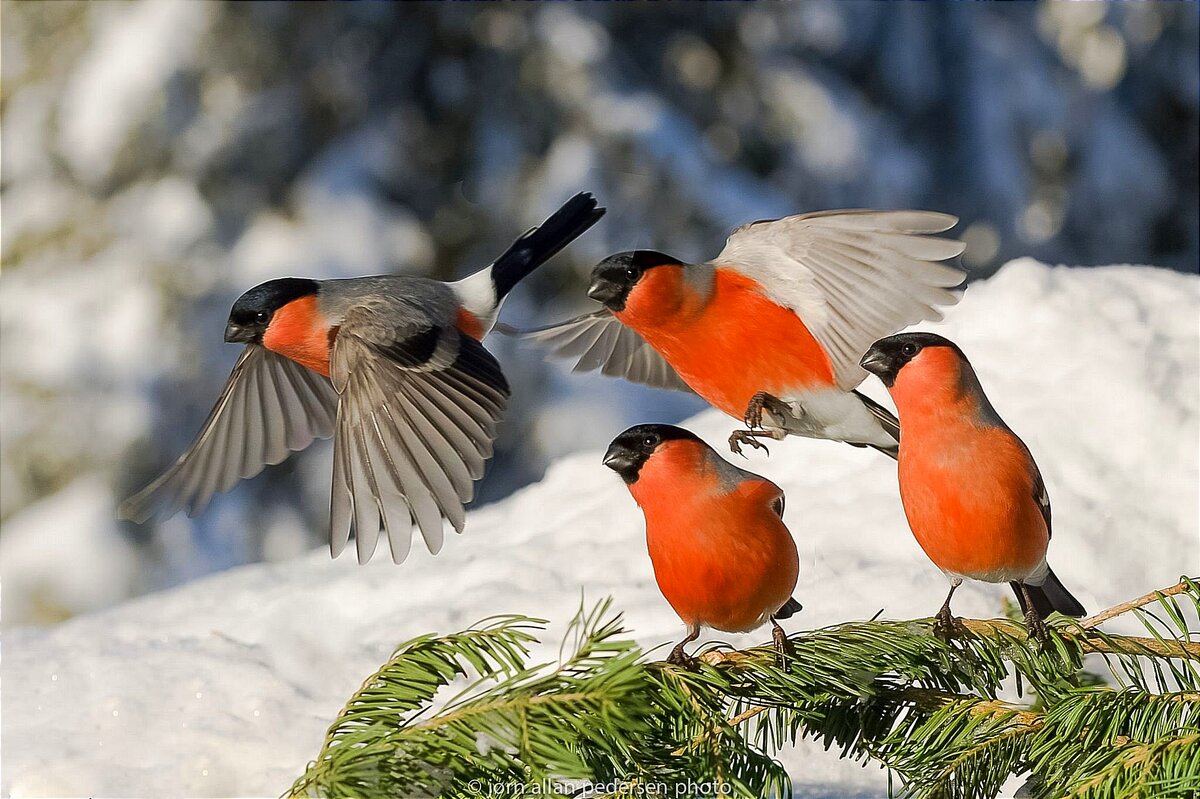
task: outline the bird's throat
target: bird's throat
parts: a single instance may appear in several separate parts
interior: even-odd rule
[[[306,296],[291,302],[276,310],[262,340],[263,346],[327,377],[330,375],[330,349],[338,328],[331,327],[319,310],[316,296]]]

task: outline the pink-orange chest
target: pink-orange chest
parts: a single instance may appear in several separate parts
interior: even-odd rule
[[[711,295],[702,303],[687,303],[677,313],[657,314],[634,307],[616,314],[621,321],[634,329],[671,364],[690,387],[714,406],[740,419],[753,395],[760,390],[780,394],[816,385],[833,385],[831,362],[798,315],[764,296],[752,280],[731,270],[717,269]]]
[[[308,296],[293,301],[276,310],[262,339],[263,346],[327,377],[330,373],[330,349],[337,329],[331,327],[319,310],[316,297]]]

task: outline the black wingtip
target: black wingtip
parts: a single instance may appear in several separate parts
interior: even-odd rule
[[[491,274],[497,297],[502,298],[522,279],[544,263],[593,226],[606,212],[605,208],[599,206],[594,195],[589,192],[581,192],[570,199],[540,225],[532,229],[517,239],[493,264]]]

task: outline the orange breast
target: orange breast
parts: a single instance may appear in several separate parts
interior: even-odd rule
[[[331,342],[336,329],[332,329],[318,309],[316,296],[306,296],[288,303],[276,310],[262,339],[263,346],[327,377],[330,371],[329,363]]]
[[[648,549],[657,583],[663,595],[685,624],[703,625],[731,633],[754,629],[788,600],[797,583],[798,553],[790,533],[769,505],[779,490],[766,481],[748,481],[729,493],[723,493],[716,476],[684,478],[696,484],[678,485],[680,473],[673,470],[669,476],[648,480],[646,475],[631,487],[646,515]],[[646,501],[652,496],[660,501]]]
[[[762,295],[754,281],[732,270],[717,269],[712,293],[707,302],[670,303],[663,295],[669,292],[690,291],[684,287],[668,285],[671,273],[682,270],[660,267],[647,272],[642,285],[635,289],[625,310],[616,314],[618,319],[635,330],[671,364],[689,386],[711,404],[736,418],[741,418],[752,396],[760,390],[779,395],[812,386],[832,386],[834,382],[830,362],[823,349],[797,315]],[[661,313],[662,307],[672,307],[672,313]]]
[[[1042,562],[1050,536],[1034,496],[1030,455],[1018,439],[1004,428],[975,423],[980,418],[974,398],[956,395],[945,381],[928,386],[898,381],[894,391],[904,432],[898,467],[901,496],[908,522],[919,544],[934,563],[947,572],[993,583],[1024,578]]]

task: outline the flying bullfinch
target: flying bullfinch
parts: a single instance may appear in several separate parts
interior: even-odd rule
[[[791,596],[797,581],[799,565],[796,545],[782,519],[785,498],[781,489],[767,480],[728,463],[691,432],[671,425],[648,424],[631,427],[613,440],[602,462],[621,476],[645,516],[647,544],[657,583],[664,597],[687,626],[688,636],[675,646],[667,660],[680,665],[692,663],[683,647],[697,638],[703,626],[727,632],[747,632],[771,621],[775,645],[781,659],[788,645],[776,619],[788,618],[801,608]]]
[[[359,562],[367,562],[375,549],[381,526],[387,535],[393,560],[400,564],[409,552],[414,521],[431,552],[436,553],[443,543],[443,517],[462,532],[465,508],[483,471],[511,392],[496,359],[479,343],[494,325],[503,300],[515,284],[596,223],[604,213],[591,194],[581,193],[519,239],[489,267],[451,284],[420,277],[392,275],[322,281],[300,278],[275,279],[249,290],[231,307],[224,340],[247,345],[194,444],[160,477],[120,506],[120,516],[140,522],[186,509],[191,516],[203,511],[211,497],[320,438],[335,437],[329,544],[334,558],[342,552],[353,528]]]
[[[691,390],[750,428],[733,433],[729,445],[738,453],[743,442],[760,448],[755,436],[780,439],[789,433],[873,447],[895,457],[899,436],[897,420],[889,411],[853,389],[866,377],[858,362],[870,343],[918,321],[941,318],[937,307],[956,303],[963,273],[942,262],[960,255],[965,247],[960,241],[932,236],[956,225],[956,217],[935,212],[844,210],[808,214],[748,224],[735,230],[716,259],[695,265],[650,249],[624,252],[606,258],[593,268],[588,295],[606,306],[599,311],[524,334],[547,345],[553,355],[576,359],[575,371],[594,370],[657,387]]]
[[[1044,618],[1054,611],[1078,618],[1086,612],[1048,566],[1046,556],[1051,533],[1051,508],[1046,486],[1029,450],[993,409],[966,357],[953,342],[930,333],[905,333],[877,341],[862,358],[862,367],[879,376],[894,399],[904,431],[898,461],[899,488],[908,523],[924,552],[951,579],[950,591],[937,617],[940,632],[951,633],[956,625],[950,610],[951,597],[964,578],[1011,585],[1024,612],[1030,633],[1041,641],[1045,638]]]

